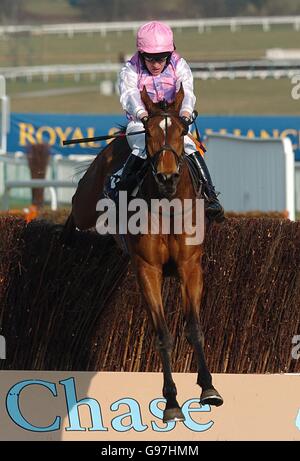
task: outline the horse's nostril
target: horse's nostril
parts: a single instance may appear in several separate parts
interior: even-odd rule
[[[157,180],[160,182],[164,182],[166,179],[165,175],[161,173],[157,173]]]
[[[157,173],[157,180],[162,183],[171,182],[177,181],[179,178],[179,173],[165,174],[167,173]]]

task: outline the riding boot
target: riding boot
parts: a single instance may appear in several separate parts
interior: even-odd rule
[[[122,175],[118,185],[117,186],[118,191],[127,191],[128,195],[131,194],[138,183],[137,175],[140,170],[144,164],[145,159],[131,153],[127,160],[123,169]]]
[[[211,220],[215,220],[217,222],[222,222],[225,218],[224,214],[224,210],[217,197],[217,194],[214,186],[208,169],[203,157],[197,151],[192,154],[194,160],[197,165],[200,176],[200,180],[203,184],[204,188],[205,202],[205,208],[207,217]]]

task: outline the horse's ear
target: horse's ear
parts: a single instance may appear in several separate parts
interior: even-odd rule
[[[155,107],[155,105],[151,99],[148,94],[145,86],[144,86],[142,91],[141,92],[141,97],[142,101],[144,104],[148,112],[151,113],[154,111]]]
[[[179,111],[181,107],[184,96],[184,92],[182,83],[180,84],[180,88],[176,95],[174,103],[174,107],[176,112],[180,112]]]

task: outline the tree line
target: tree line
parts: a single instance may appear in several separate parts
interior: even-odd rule
[[[68,0],[74,7],[80,10],[85,19],[98,20],[108,20],[112,21],[123,20],[137,20],[163,18],[168,19],[218,17],[278,15],[289,15],[300,14],[300,0],[192,0],[150,0],[142,2],[138,0]]]
[[[202,18],[217,17],[291,15],[300,14],[300,0],[183,0],[149,0],[142,2],[139,0],[52,0],[53,4],[53,11],[59,13],[67,3],[81,21],[119,21],[163,19]],[[28,21],[26,17],[26,2],[19,0],[0,0],[0,19],[1,23],[16,24]],[[53,22],[54,18],[50,18],[43,14],[43,0],[37,3],[36,12],[40,21],[44,23],[49,21]],[[68,21],[67,15],[61,19],[61,21]]]

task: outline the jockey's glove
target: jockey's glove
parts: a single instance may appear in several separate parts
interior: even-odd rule
[[[184,128],[185,134],[187,134],[189,130],[189,125],[192,123],[190,118],[186,116],[181,116],[180,118],[183,124]]]
[[[148,116],[144,116],[141,120],[141,122],[142,122],[144,127],[146,128],[147,123],[149,119],[149,117]]]

